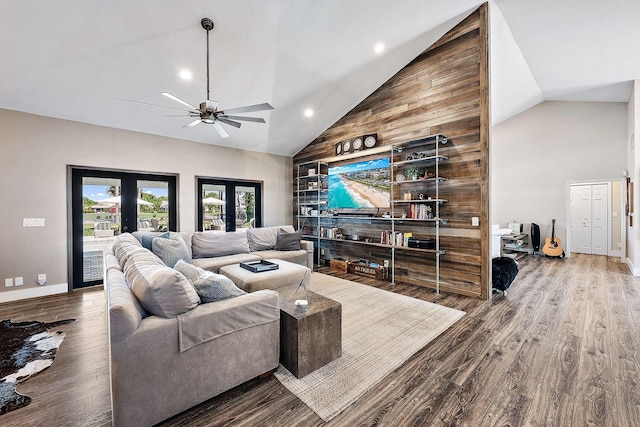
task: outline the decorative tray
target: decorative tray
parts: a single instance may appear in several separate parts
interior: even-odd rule
[[[241,267],[255,273],[267,271],[277,270],[279,268],[278,264],[263,260],[255,261],[244,262],[240,263],[240,267]]]

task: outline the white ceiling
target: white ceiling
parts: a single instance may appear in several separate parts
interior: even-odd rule
[[[0,108],[207,143],[283,155],[294,155],[483,2],[476,0],[407,0],[392,2],[385,0],[277,0],[193,1],[152,0],[95,2],[83,0],[42,1],[0,0]],[[640,0],[496,0],[491,2],[491,96],[494,125],[544,100],[628,102],[632,80],[640,77]],[[211,95],[223,109],[269,101],[276,110],[250,114],[266,118],[267,124],[244,123],[240,129],[226,127],[231,137],[223,140],[211,126],[181,127],[192,120],[188,117],[165,117],[179,111],[118,101],[114,97],[181,108],[159,94],[165,90],[195,105],[206,99],[206,32],[199,26],[202,17],[211,17],[216,25],[211,34]],[[177,74],[184,67],[195,73],[192,81],[182,81]],[[374,54],[373,45],[382,42],[387,47],[382,55]],[[302,114],[306,107],[316,111],[311,119]]]

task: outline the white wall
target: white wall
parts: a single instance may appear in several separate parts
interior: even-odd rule
[[[562,242],[566,241],[568,182],[621,179],[623,170],[627,169],[627,103],[544,102],[493,127],[491,145],[491,223],[504,225],[513,220],[527,224],[533,222],[541,226],[541,241],[551,233],[551,219],[556,218],[556,234]]]
[[[45,293],[60,289],[67,291],[67,165],[72,165],[178,174],[178,189],[179,229],[183,231],[194,231],[196,224],[195,197],[195,176],[223,177],[263,181],[264,225],[292,224],[292,161],[290,157],[270,155],[97,126],[4,110],[0,111],[0,293],[17,292],[30,296],[28,290]],[[21,288],[4,288],[4,278],[24,276],[25,285]],[[45,227],[22,228],[22,218],[45,218]],[[48,284],[38,288],[36,282],[38,273],[46,273]],[[10,299],[7,295],[0,295],[0,301]]]

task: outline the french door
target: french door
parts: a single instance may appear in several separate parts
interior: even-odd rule
[[[211,230],[233,231],[237,229],[258,227],[262,226],[262,182],[256,181],[241,181],[199,177],[196,179],[197,185],[198,222],[197,227],[198,231]]]
[[[125,232],[142,231],[175,231],[177,223],[176,194],[176,177],[172,175],[160,175],[108,170],[89,169],[70,167],[71,191],[71,231],[70,283],[74,289],[101,284],[103,280],[103,248],[113,242],[115,236]]]
[[[600,255],[608,255],[608,211],[609,197],[607,184],[586,184],[582,185],[571,185],[570,190],[571,234],[571,252]]]

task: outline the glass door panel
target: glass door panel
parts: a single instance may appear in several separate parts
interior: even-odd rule
[[[103,271],[103,248],[113,242],[115,236],[120,235],[121,223],[120,206],[121,180],[116,178],[82,177],[82,283],[102,281]]]
[[[236,229],[243,228],[254,228],[255,220],[256,211],[255,207],[256,195],[256,191],[255,187],[235,186],[235,213]]]
[[[225,230],[226,218],[225,206],[226,204],[226,185],[208,184],[202,184],[202,206],[203,210],[202,221],[202,230]]]
[[[169,226],[170,207],[168,193],[169,195],[169,183],[164,181],[137,180],[137,231],[167,231]]]

